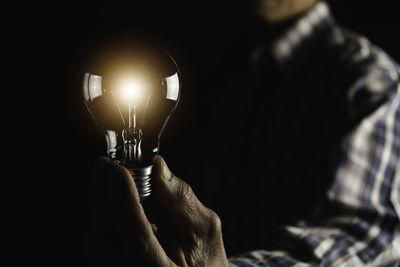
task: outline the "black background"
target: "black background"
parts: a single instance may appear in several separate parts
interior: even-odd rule
[[[24,178],[16,179],[18,191],[14,197],[18,204],[12,211],[19,219],[17,234],[24,233],[13,238],[16,247],[25,254],[34,251],[31,257],[60,266],[68,263],[74,266],[84,265],[85,259],[82,249],[82,240],[88,221],[87,199],[88,181],[93,160],[104,153],[104,141],[86,111],[80,96],[82,75],[88,57],[98,44],[115,41],[125,36],[141,36],[163,44],[177,60],[183,75],[183,90],[182,101],[169,124],[161,141],[161,152],[173,172],[187,181],[205,204],[212,208],[215,198],[208,196],[208,188],[202,181],[198,181],[196,168],[195,155],[199,147],[196,142],[208,137],[212,130],[195,128],[196,120],[211,114],[199,114],[207,106],[202,93],[206,92],[213,98],[207,87],[214,87],[215,77],[224,74],[227,57],[240,57],[242,45],[254,27],[249,1],[139,1],[106,1],[66,2],[18,4],[11,9],[5,8],[3,12],[10,11],[11,15],[2,19],[6,29],[3,33],[4,57],[11,60],[7,65],[13,97],[10,104],[5,98],[2,103],[16,106],[4,112],[7,128],[18,127],[17,133],[11,135],[13,153],[9,158],[23,158],[23,165],[13,159],[13,168]],[[331,1],[331,6],[337,20],[342,24],[365,35],[395,58],[400,61],[399,25],[396,5],[394,1]],[[227,244],[228,252],[237,252],[237,244]]]

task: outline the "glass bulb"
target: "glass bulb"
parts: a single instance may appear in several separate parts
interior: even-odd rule
[[[83,94],[86,105],[93,118],[106,138],[108,155],[116,162],[125,166],[130,170],[135,180],[142,201],[151,194],[150,177],[154,158],[159,152],[160,147],[159,140],[166,125],[179,100],[181,90],[180,83],[180,72],[173,58],[162,49],[136,44],[132,44],[107,52],[90,63],[84,74],[83,85]]]

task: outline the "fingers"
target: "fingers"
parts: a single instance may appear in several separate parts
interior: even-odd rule
[[[144,253],[147,262],[152,266],[174,266],[172,262],[165,253],[154,234],[152,226],[146,216],[140,201],[138,192],[133,178],[128,169],[120,165],[113,163],[109,158],[100,158],[95,164],[95,170],[97,174],[94,178],[99,178],[98,182],[94,179],[93,184],[102,183],[102,178],[108,195],[107,200],[109,204],[112,203],[111,208],[114,213],[107,214],[112,217],[111,219],[116,220],[120,229],[117,229],[126,241],[123,242],[127,244],[131,243],[132,247],[140,246]],[[115,215],[116,209],[119,214]]]
[[[221,222],[217,214],[203,205],[197,198],[188,184],[183,181],[172,174],[164,161],[161,157],[157,157],[154,165],[153,174],[153,191],[157,196],[166,213],[175,224],[178,231],[178,235],[180,246],[172,250],[171,257],[183,266],[227,266],[227,261],[223,244],[221,226]]]
[[[168,254],[171,258],[178,266],[183,267],[188,267],[188,264],[186,263],[185,254],[183,250],[181,245],[178,242],[176,238],[175,238],[170,241],[170,242],[168,250]]]
[[[174,175],[169,169],[162,157],[158,156],[157,157],[154,164],[153,175],[153,189],[160,201],[162,206],[170,217],[176,224],[185,226],[197,230],[201,230],[206,221],[209,226],[210,219],[214,225],[214,217],[218,218],[215,213],[204,206],[202,204],[197,198],[189,185]]]

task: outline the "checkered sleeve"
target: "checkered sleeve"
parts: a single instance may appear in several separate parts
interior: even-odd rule
[[[364,73],[350,88],[348,97],[350,104],[354,101],[363,101],[363,97],[370,95],[374,103],[373,97],[384,91],[387,100],[381,103],[365,117],[359,121],[357,125],[342,141],[342,152],[341,161],[335,172],[334,180],[327,194],[327,203],[322,207],[325,215],[312,222],[299,222],[295,225],[283,227],[282,236],[276,250],[269,251],[263,250],[254,251],[230,258],[229,263],[231,267],[246,266],[400,266],[400,100],[399,69],[395,63],[390,61],[386,55],[375,49],[374,55],[375,63],[369,64]],[[360,60],[364,61],[365,49],[360,55],[354,54],[354,61]]]

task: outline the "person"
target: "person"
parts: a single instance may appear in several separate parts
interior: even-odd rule
[[[243,79],[238,78],[235,72],[225,80],[214,105],[213,124],[215,135],[209,146],[219,145],[225,156],[213,154],[204,160],[225,165],[223,176],[230,178],[214,184],[216,189],[229,188],[230,193],[220,201],[217,213],[203,205],[186,182],[178,178],[170,171],[162,157],[156,157],[153,176],[153,194],[158,210],[164,212],[160,217],[150,218],[145,206],[140,203],[135,184],[128,170],[106,158],[99,159],[95,168],[92,199],[95,226],[93,232],[97,246],[91,246],[91,263],[98,266],[103,264],[141,266],[343,266],[399,266],[400,259],[400,68],[386,53],[362,36],[343,28],[336,23],[326,2],[314,0],[259,0],[256,5],[259,15],[267,23],[262,31],[270,30],[269,38],[260,38],[249,54],[245,71],[239,70]],[[226,226],[229,238],[236,232],[239,240],[257,232],[262,236],[257,249],[228,258],[223,240],[222,229]],[[205,166],[199,175],[213,173],[217,176],[222,174]],[[273,235],[265,230],[282,224],[286,225]],[[223,218],[235,218],[236,224],[226,222]],[[218,104],[222,100],[226,103],[218,112]],[[111,250],[115,250],[114,257],[107,257]],[[234,116],[226,113],[240,109]],[[238,231],[238,224],[243,225],[244,231]],[[116,246],[101,246],[100,242]],[[250,192],[244,192],[243,188],[251,188]],[[279,214],[286,219],[275,219]]]

